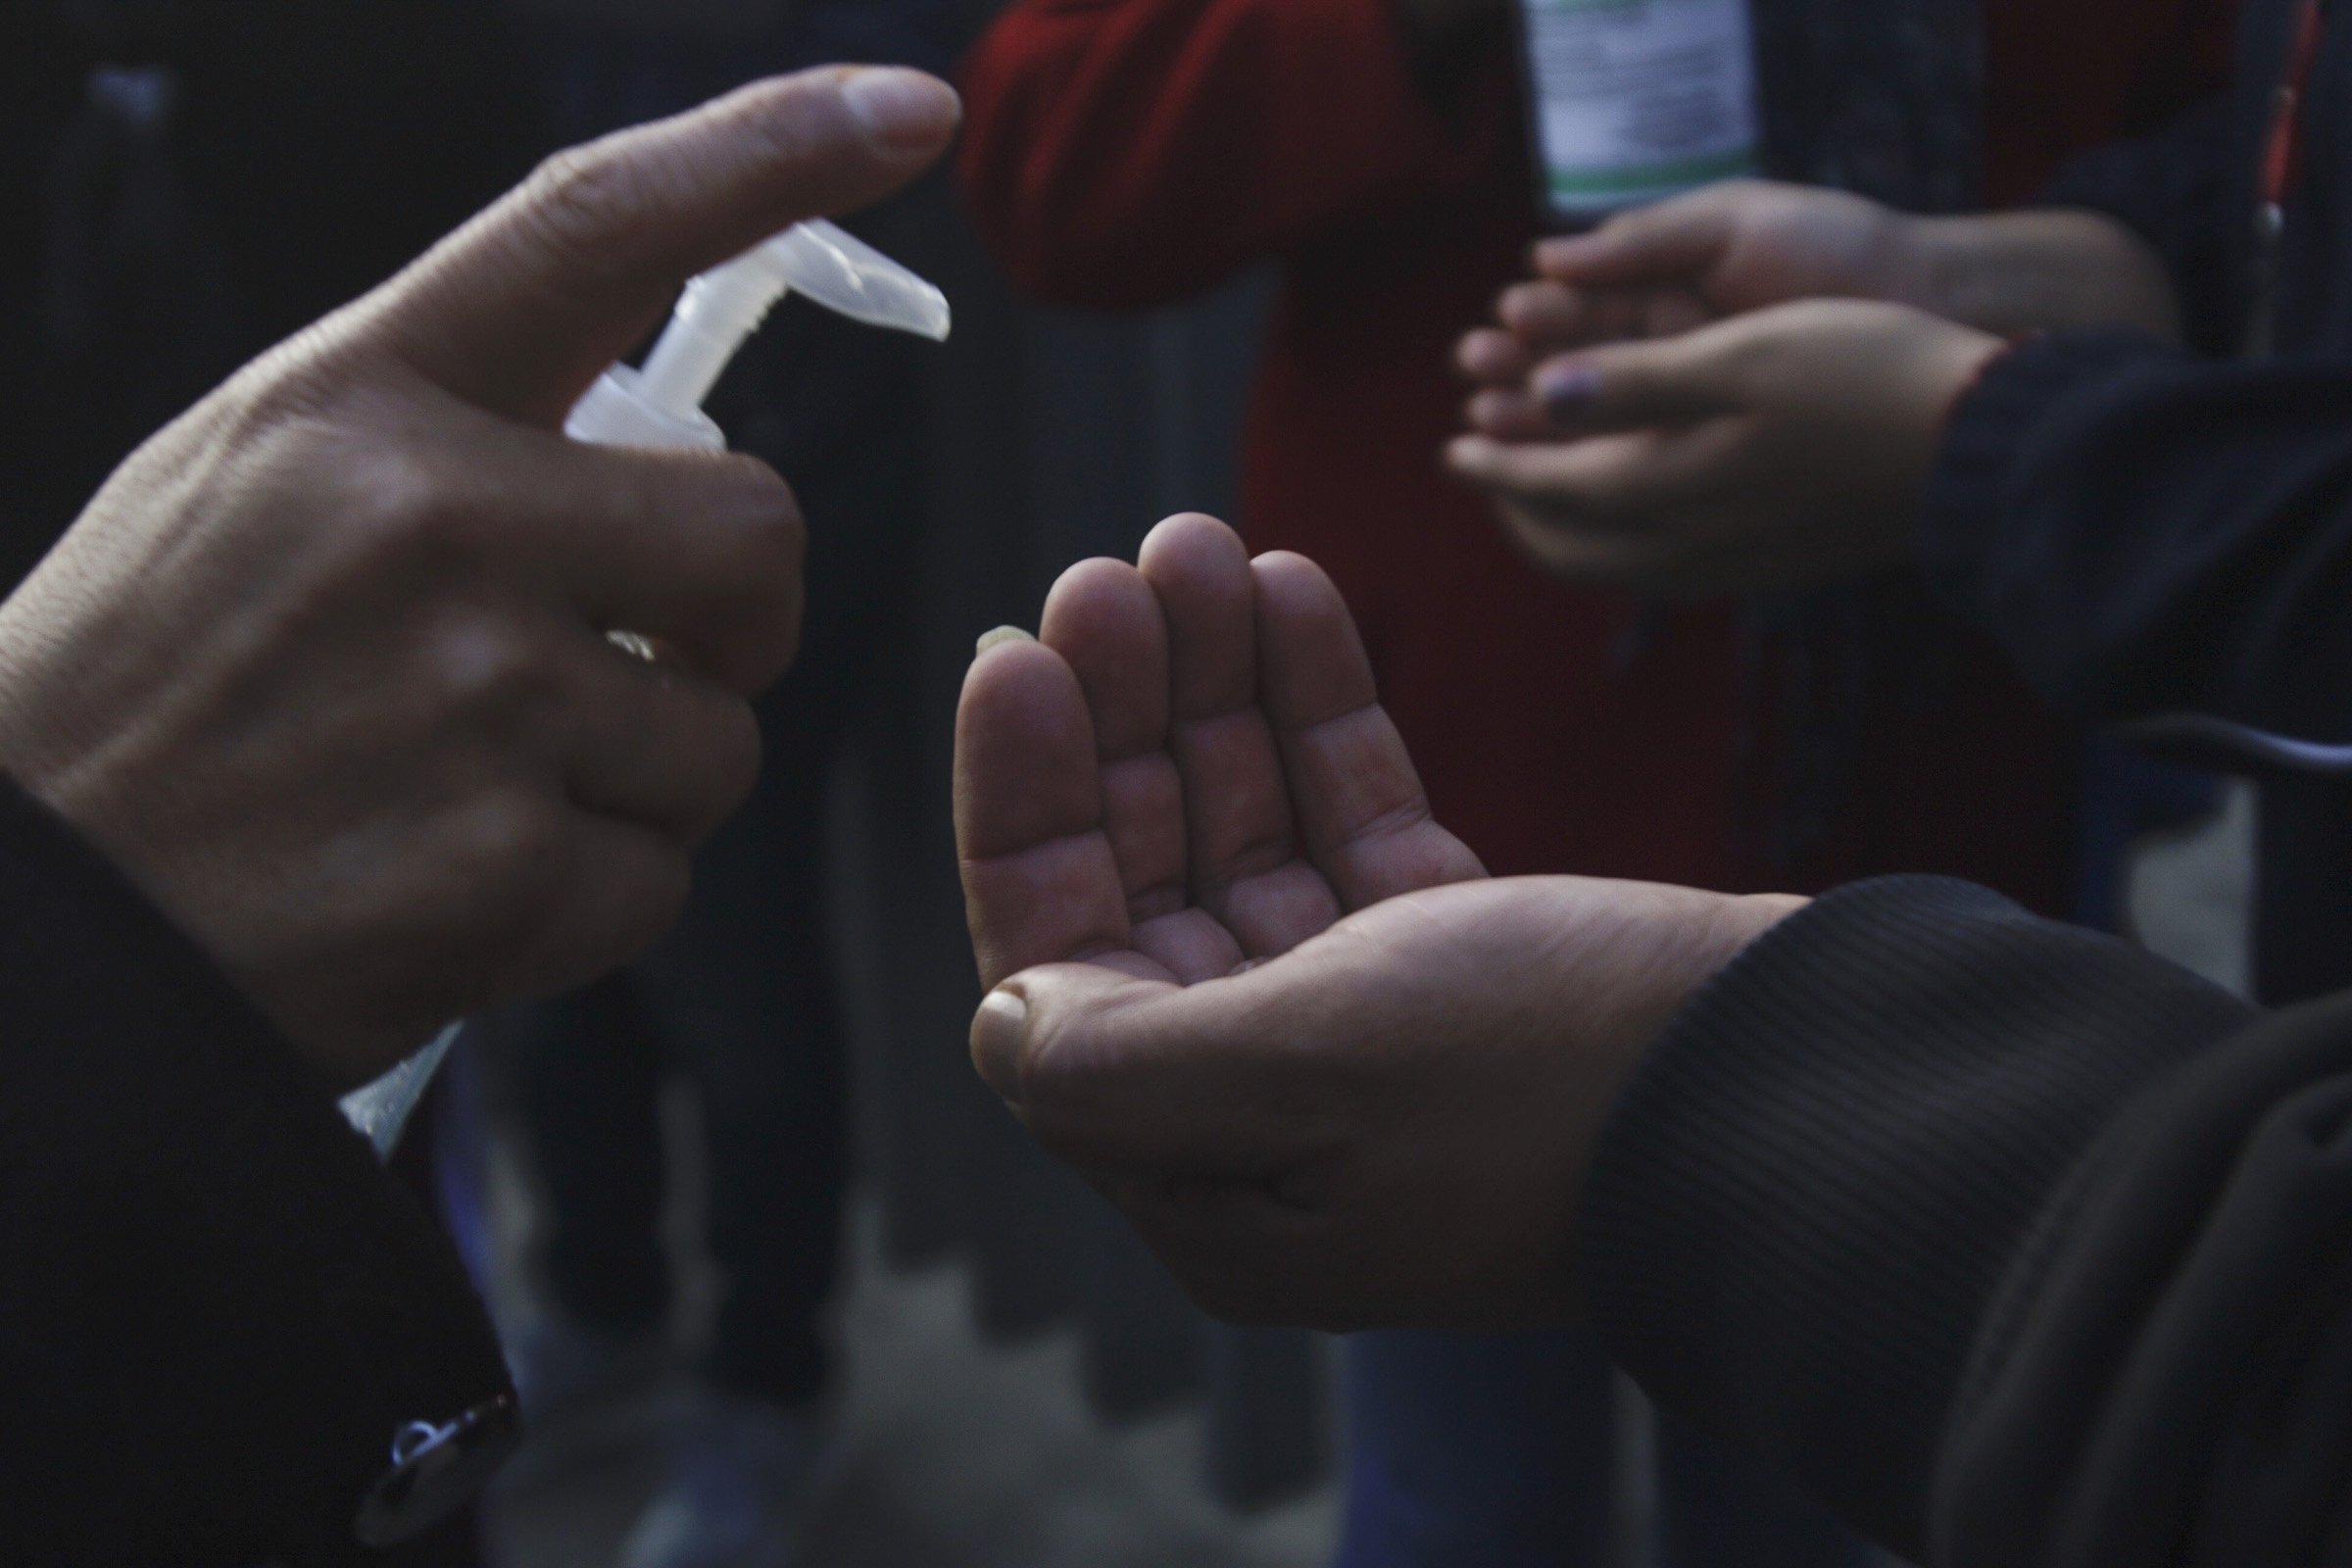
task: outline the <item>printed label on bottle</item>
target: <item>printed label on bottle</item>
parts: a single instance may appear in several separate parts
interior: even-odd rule
[[[1523,0],[1541,148],[1551,205],[1563,215],[1596,215],[1672,195],[1708,182],[1754,172],[1757,148],[1753,38],[1746,0]]]

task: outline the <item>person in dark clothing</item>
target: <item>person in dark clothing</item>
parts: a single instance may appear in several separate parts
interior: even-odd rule
[[[295,1565],[368,1561],[459,1504],[513,1444],[514,1412],[496,1339],[455,1256],[339,1116],[331,1095],[384,1071],[452,1017],[601,972],[647,945],[681,902],[691,850],[741,799],[756,760],[751,699],[790,662],[800,604],[800,527],[788,490],[756,461],[581,447],[554,435],[572,400],[661,315],[680,282],[799,218],[881,198],[937,158],[956,118],[952,92],[916,73],[840,71],[760,85],[699,114],[570,155],[375,293],[252,365],[134,455],[0,612],[0,996],[10,1021],[0,1052],[0,1555],[23,1563]],[[604,634],[618,625],[662,639],[676,657],[660,669],[621,655]]]
[[[1430,812],[1338,590],[1299,556],[1259,557],[1208,518],[1163,522],[1133,566],[1091,561],[1056,584],[1039,637],[995,637],[972,667],[958,723],[958,835],[986,998],[972,1028],[975,1064],[1032,1131],[1116,1200],[1205,1309],[1242,1321],[1506,1328],[1592,1318],[1645,1389],[1697,1424],[1785,1467],[1841,1514],[1901,1553],[1948,1567],[2341,1562],[2352,1524],[2352,1197],[2340,1145],[2352,1081],[2352,999],[2267,1013],[2124,942],[2037,918],[1986,891],[1934,878],[1886,878],[1808,901],[1568,878],[1493,879]],[[2303,673],[2304,693],[2352,680],[2339,660]]]

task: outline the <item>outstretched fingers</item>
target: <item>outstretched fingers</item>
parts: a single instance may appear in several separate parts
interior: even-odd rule
[[[1040,641],[1066,661],[1080,687],[1091,718],[1099,776],[1102,824],[1119,877],[1135,948],[1163,965],[1186,984],[1230,972],[1245,957],[1231,934],[1208,912],[1193,906],[1189,895],[1184,790],[1176,763],[1168,749],[1171,700],[1167,626],[1152,585],[1134,565],[1099,558],[1080,563],[1062,575],[1048,598],[1040,630]]]
[[[1091,958],[1131,947],[1126,899],[1104,822],[1093,726],[1079,681],[1060,655],[1025,639],[991,648],[976,660],[966,679],[957,716],[955,815],[969,924],[984,987],[1032,965]]]
[[[1485,876],[1484,868],[1466,846],[1433,820],[1425,793],[1396,727],[1378,701],[1374,675],[1352,619],[1335,585],[1315,564],[1293,553],[1272,553],[1254,562],[1259,696],[1280,749],[1304,854],[1350,911],[1410,891]]]
[[[1259,702],[1254,580],[1243,541],[1230,528],[1210,517],[1189,514],[1167,519],[1152,532],[1141,551],[1140,569],[1158,599],[1168,631],[1170,708],[1168,748],[1183,788],[1190,900],[1231,931],[1246,958],[1274,957],[1328,927],[1342,914],[1338,898],[1318,871],[1298,856],[1292,804],[1274,729]]]

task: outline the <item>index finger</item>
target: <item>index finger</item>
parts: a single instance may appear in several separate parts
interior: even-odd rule
[[[1687,275],[1707,269],[1721,253],[1730,235],[1733,204],[1740,182],[1728,182],[1618,216],[1587,234],[1542,240],[1535,251],[1538,272],[1565,284],[1611,285]]]
[[[442,387],[496,413],[553,429],[598,373],[643,339],[683,282],[800,220],[863,206],[895,190],[930,164],[945,146],[960,115],[953,89],[924,74],[906,70],[835,67],[760,82],[687,114],[559,154],[523,184],[428,253],[364,308],[361,327]]]

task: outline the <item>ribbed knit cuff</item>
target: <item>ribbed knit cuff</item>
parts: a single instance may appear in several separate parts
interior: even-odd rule
[[[1580,1215],[1580,1275],[1589,1305],[1620,1362],[1669,1408],[1788,1468],[1820,1498],[1899,1551],[1919,1551],[1936,1446],[1980,1325],[2034,1218],[2125,1101],[2251,1016],[2245,1004],[2187,973],[2115,940],[2036,918],[1988,891],[1937,878],[1893,878],[1842,889],[1776,927],[1688,1004],[1647,1055],[1606,1123]]]

